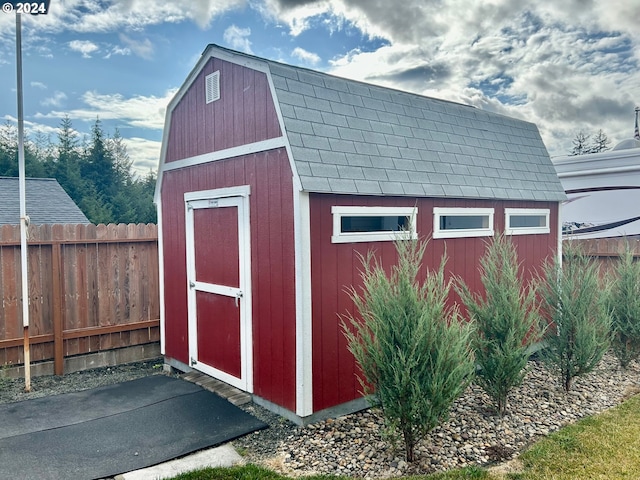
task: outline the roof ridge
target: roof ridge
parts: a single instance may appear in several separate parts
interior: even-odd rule
[[[307,72],[313,74],[318,74],[359,84],[368,87],[373,87],[398,93],[442,102],[487,112],[471,105],[455,101],[404,90],[398,88],[385,86],[365,81],[342,76],[320,70],[316,70],[311,68],[287,63],[258,56],[254,54],[250,54],[225,47],[214,43],[209,43],[203,54],[207,52],[210,48],[216,48],[224,51],[232,55],[242,56],[253,60],[260,61],[270,64]],[[506,116],[496,112],[488,112],[495,115],[507,117]]]

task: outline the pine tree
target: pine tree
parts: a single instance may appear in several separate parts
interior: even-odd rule
[[[428,273],[422,283],[418,278],[426,243],[411,240],[396,242],[398,261],[388,276],[382,265],[375,260],[371,252],[363,258],[362,293],[352,289],[350,295],[362,320],[351,314],[347,315],[348,322],[343,322],[343,329],[350,349],[364,374],[363,387],[373,404],[380,405],[387,430],[393,438],[403,438],[407,461],[415,461],[415,446],[431,430],[446,418],[453,402],[465,389],[471,380],[475,369],[469,339],[471,328],[468,324],[460,322],[457,311],[446,307],[450,286],[444,276],[445,257],[437,271]]]
[[[18,162],[17,129],[8,121],[0,127],[0,176],[18,177]]]
[[[535,303],[535,290],[530,286],[525,287],[522,280],[515,246],[504,234],[494,237],[487,245],[487,249],[480,261],[481,279],[484,289],[484,297],[471,291],[460,278],[456,289],[470,314],[470,320],[476,325],[473,339],[476,362],[479,367],[476,381],[494,401],[498,413],[502,416],[506,413],[508,395],[513,388],[521,385],[524,379],[531,345],[540,339],[539,319]]]
[[[571,151],[570,155],[582,155],[588,153],[590,149],[588,145],[589,135],[585,135],[582,129],[576,136],[572,142],[574,146]]]
[[[83,178],[81,172],[81,151],[79,145],[78,135],[72,127],[72,123],[69,117],[65,116],[62,120],[58,130],[57,159],[53,170],[53,174],[63,188],[79,206],[87,188],[87,183]]]
[[[612,349],[619,361],[622,368],[627,368],[632,361],[640,358],[640,262],[636,261],[631,247],[628,240],[625,246],[625,250],[621,255],[616,266],[612,283],[609,307],[612,314]]]
[[[608,150],[611,141],[603,131],[601,128],[593,138],[592,145],[589,150],[589,153],[597,153],[602,152]]]
[[[563,388],[568,393],[575,378],[591,372],[599,362],[609,346],[611,322],[611,314],[607,308],[606,289],[602,288],[598,266],[577,246],[570,242],[564,242],[563,262],[558,259],[545,265],[544,274],[539,285],[541,300],[541,311],[549,323],[548,334],[545,338],[546,345],[542,352],[544,360],[559,374]]]

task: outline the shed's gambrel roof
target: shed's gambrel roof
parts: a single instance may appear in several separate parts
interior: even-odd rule
[[[49,178],[26,178],[25,182],[26,192],[26,210],[32,224],[55,224],[59,223],[86,224],[90,223],[88,219],[55,179]],[[19,179],[15,177],[0,177],[0,224],[20,224],[19,184]]]
[[[311,192],[349,194],[388,195],[550,201],[563,201],[566,196],[536,125],[531,123],[465,105],[360,82],[252,56],[209,44],[203,55],[203,60],[219,54],[226,59],[232,57],[240,63],[265,65],[275,90],[275,98],[293,158],[292,163],[303,190]]]
[[[481,110],[468,106],[358,82],[273,62],[268,62],[296,167],[304,189],[316,192],[514,199],[557,201],[565,199],[563,189],[537,128],[534,124]]]

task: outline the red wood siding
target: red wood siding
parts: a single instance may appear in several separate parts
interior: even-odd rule
[[[171,113],[165,162],[169,162],[281,136],[280,126],[265,74],[236,64],[213,58],[204,67]],[[220,70],[220,99],[209,104],[205,103],[205,76]]]
[[[550,208],[550,235],[524,235],[512,237],[524,269],[528,271],[539,266],[545,258],[554,253],[557,247],[557,234],[558,208],[556,203],[476,200],[355,196],[312,194],[310,198],[311,233],[312,319],[313,353],[313,407],[315,412],[361,397],[361,387],[356,375],[357,369],[354,359],[348,350],[345,338],[341,330],[339,315],[353,310],[353,305],[344,289],[352,285],[360,286],[360,261],[357,254],[366,254],[372,247],[384,265],[391,265],[397,260],[393,242],[351,243],[331,244],[333,224],[331,206],[338,205],[418,207],[417,230],[421,238],[431,237],[433,230],[433,207],[464,207],[495,208],[494,227],[498,232],[504,230],[504,208]],[[479,259],[484,253],[486,238],[462,238],[458,239],[431,239],[424,258],[427,268],[437,268],[446,247],[448,257],[447,274],[460,276],[475,290],[481,289],[480,276],[478,269]],[[451,302],[457,301],[455,293]]]
[[[184,193],[240,185],[251,185],[250,202],[254,363],[254,392],[259,396],[293,411],[295,410],[295,292],[293,194],[292,174],[285,149],[277,150],[228,159],[177,170],[164,172],[161,195],[163,219],[166,355],[188,364],[187,304]]]

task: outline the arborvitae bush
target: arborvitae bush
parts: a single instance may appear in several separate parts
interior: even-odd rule
[[[443,257],[438,271],[428,271],[423,282],[419,278],[419,270],[427,243],[414,240],[396,242],[398,261],[388,274],[370,251],[362,260],[362,291],[351,288],[349,292],[359,314],[347,314],[343,327],[350,349],[362,370],[362,385],[372,404],[380,406],[387,430],[393,440],[403,438],[407,461],[413,461],[416,443],[447,417],[453,401],[461,395],[473,377],[474,365],[470,339],[470,326],[460,321],[457,311],[446,306],[451,282],[445,280],[444,267],[447,260]]]
[[[609,298],[609,307],[612,314],[612,349],[619,361],[621,366],[626,369],[631,361],[637,359],[640,355],[640,263],[634,260],[633,251],[627,241],[625,250],[621,255],[615,269],[611,283],[611,292]]]
[[[557,257],[554,262],[547,262],[544,268],[544,274],[539,286],[541,301],[541,311],[550,324],[545,337],[546,348],[542,350],[543,357],[559,374],[564,390],[568,393],[575,377],[589,373],[593,370],[609,347],[611,315],[607,307],[606,288],[600,280],[599,269],[596,263],[571,241],[566,241],[564,245],[564,251],[562,264]]]
[[[473,340],[476,362],[479,368],[476,381],[494,401],[497,412],[502,416],[506,413],[508,395],[513,388],[521,385],[524,379],[531,345],[540,339],[539,318],[535,304],[535,289],[529,285],[525,286],[521,278],[516,248],[509,239],[502,234],[487,243],[487,249],[480,261],[481,280],[484,287],[484,297],[471,291],[460,278],[456,288],[475,325]]]

